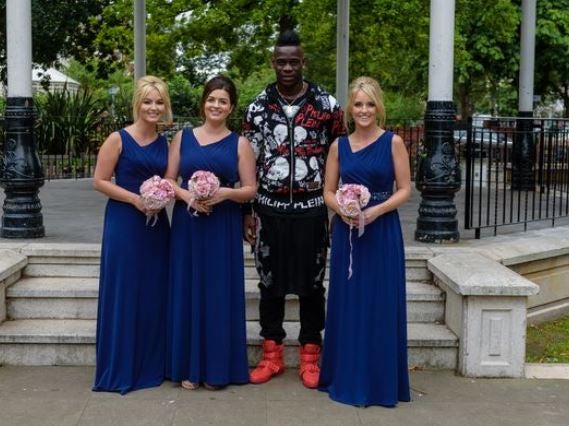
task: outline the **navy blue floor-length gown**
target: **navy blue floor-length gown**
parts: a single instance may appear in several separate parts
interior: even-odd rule
[[[130,391],[160,385],[164,379],[166,334],[166,311],[168,272],[169,237],[169,222],[165,211],[160,212],[156,225],[146,224],[146,216],[130,204],[110,199],[107,204],[105,213],[101,257],[96,342],[96,374],[93,390],[126,393]],[[153,142],[144,146],[139,145],[125,129],[120,132],[122,149],[115,171],[115,184],[138,194],[141,183],[154,175],[163,176],[167,166],[168,146],[165,138],[161,135]]]
[[[186,202],[177,201],[173,210],[170,266],[170,278],[167,369],[167,376],[174,381],[188,380],[194,383],[204,383],[221,386],[248,382],[248,369],[246,339],[244,285],[244,268],[242,234],[242,220],[239,204],[226,200],[214,206],[210,215],[199,214],[195,216],[188,212]],[[224,186],[233,186],[238,180],[238,135],[233,133],[217,142],[202,146],[195,137],[192,129],[184,129],[182,137],[180,151],[180,172],[183,188],[187,188],[187,181],[196,170],[212,171]]]
[[[352,229],[337,217],[333,221],[330,267],[330,282],[319,388],[328,392],[331,399],[343,403],[360,406],[376,405],[393,406],[402,401],[410,401],[407,358],[405,275],[405,262],[403,240],[397,211],[390,211],[365,227],[364,234],[358,238],[356,229]],[[393,134],[385,131],[375,142],[353,153],[347,137],[340,138],[338,148],[341,182],[366,185],[372,195],[368,207],[386,200],[392,192],[394,183],[394,171],[391,145]],[[353,275],[348,280],[350,257],[350,233],[353,246]]]

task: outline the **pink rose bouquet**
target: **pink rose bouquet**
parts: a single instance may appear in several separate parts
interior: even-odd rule
[[[340,212],[344,215],[351,218],[358,218],[358,237],[364,234],[364,218],[362,210],[369,202],[371,195],[368,189],[364,185],[354,184],[343,184],[336,192],[335,196],[339,206]],[[349,238],[350,246],[350,260],[348,272],[348,279],[350,279],[352,275],[352,244],[351,231],[353,226],[350,224],[350,234]]]
[[[171,201],[175,198],[174,188],[170,182],[157,175],[155,175],[143,182],[139,189],[142,201],[146,209],[151,210],[160,210],[166,206]],[[147,214],[146,224],[148,225],[149,221],[153,219],[152,227],[155,225],[158,219],[158,214],[154,213],[152,214]]]
[[[358,236],[363,235],[363,216],[362,209],[368,204],[371,195],[367,187],[357,184],[344,184],[336,191],[336,197],[341,213],[346,216],[352,218],[359,218]]]
[[[199,170],[194,172],[188,182],[188,190],[192,197],[191,201],[188,206],[189,211],[191,203],[195,200],[201,201],[202,200],[206,200],[214,196],[220,186],[220,182],[216,175],[211,172]]]

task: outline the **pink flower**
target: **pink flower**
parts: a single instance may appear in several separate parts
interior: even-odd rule
[[[369,202],[371,195],[367,187],[357,184],[343,184],[336,192],[335,196],[339,206],[340,212],[345,216],[359,219],[358,230],[358,237],[364,234],[364,218],[362,210]],[[350,233],[349,237],[350,247],[350,259],[348,271],[348,279],[350,279],[352,275],[352,249],[353,247],[351,233],[353,226],[350,224]]]
[[[213,197],[220,187],[220,182],[216,175],[208,171],[199,170],[194,172],[188,182],[188,190],[192,197],[191,201],[188,205],[188,211],[190,208],[191,203],[195,200],[202,201]]]
[[[336,197],[341,213],[346,216],[353,218],[357,217],[361,214],[362,210],[368,203],[370,199],[370,193],[366,186],[355,184],[344,184],[336,191]]]
[[[175,198],[175,194],[174,189],[171,183],[157,175],[155,175],[143,182],[139,189],[142,201],[147,210],[161,210],[171,201]],[[151,218],[155,218],[151,226],[155,225],[159,216],[155,213],[153,214],[147,214],[147,219],[146,224],[148,224]]]

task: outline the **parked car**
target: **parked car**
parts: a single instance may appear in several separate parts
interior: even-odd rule
[[[492,150],[493,157],[504,156],[504,151],[513,149],[513,141],[509,136],[502,132],[491,131],[486,129],[473,128],[471,135],[472,141],[472,148],[475,157],[488,157],[488,150]],[[467,130],[454,130],[454,142],[459,146],[459,150],[463,153],[465,153],[467,149]]]
[[[504,146],[511,147],[513,143],[512,139],[503,133],[493,132],[476,129],[472,131],[472,140],[475,147],[488,147],[490,146],[495,147]],[[467,140],[467,131],[463,130],[456,130],[454,133],[454,139],[456,143],[466,144]]]

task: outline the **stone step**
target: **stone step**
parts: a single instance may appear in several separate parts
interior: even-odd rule
[[[408,337],[408,363],[410,367],[456,369],[458,356],[458,339],[445,325],[409,322],[407,327]],[[291,367],[298,366],[298,343],[297,338],[301,325],[297,322],[285,322],[284,326],[287,336],[283,342],[285,346],[285,364]],[[258,322],[247,321],[248,350],[250,366],[254,366],[260,360],[262,351],[261,345],[262,339],[259,335],[260,327]]]
[[[23,272],[27,276],[37,277],[41,276],[60,277],[88,277],[95,278],[99,276],[100,250],[98,245],[80,244],[75,245],[71,244],[63,245],[36,244],[31,248],[27,248],[21,252],[28,257],[28,263]],[[417,247],[410,247],[406,252],[406,281],[432,281],[432,274],[427,270],[426,261],[434,255],[430,250]],[[254,260],[249,248],[244,245],[245,279],[257,279],[258,276],[254,267]]]
[[[7,316],[11,319],[96,319],[97,312],[98,278],[56,277],[27,277],[20,280],[6,290]]]
[[[43,276],[48,277],[76,277],[97,278],[99,275],[99,260],[94,258],[62,258],[57,259],[39,258],[31,258],[23,272],[25,276],[39,277]],[[407,265],[406,270],[406,277],[407,281],[428,281],[432,279],[432,274],[428,271],[425,263],[423,266],[413,266]],[[258,279],[258,274],[252,262],[245,262],[245,279]],[[325,281],[328,279],[329,273],[327,268]],[[59,259],[61,263],[54,261]],[[69,261],[73,259],[73,262]]]
[[[15,319],[96,319],[97,310],[98,278],[56,277],[26,277],[7,288],[7,310],[8,318]],[[408,322],[442,322],[444,318],[444,294],[439,288],[427,283],[407,282],[407,300]],[[250,279],[245,281],[246,309],[246,316],[248,320],[258,320],[259,292],[256,279]],[[285,321],[298,321],[299,315],[298,298],[294,296],[288,296],[287,301]]]
[[[429,283],[408,281],[406,287],[407,295],[407,320],[410,322],[444,322],[444,310],[445,294],[437,287]],[[245,283],[246,309],[246,318],[249,320],[259,320],[259,292],[257,279],[247,279]],[[298,297],[291,295],[286,297],[285,321],[299,321],[299,306]],[[328,282],[325,282],[325,286],[328,287]]]
[[[0,324],[0,364],[15,365],[93,365],[95,361],[94,351],[96,320],[11,320]],[[408,323],[409,366],[456,369],[457,363],[457,350],[458,342],[456,336],[443,325],[419,323]],[[285,322],[286,337],[285,342],[285,363],[292,367],[298,365],[298,345],[296,339],[299,329],[298,322]],[[261,350],[261,339],[258,334],[260,325],[255,321],[247,321],[247,329],[249,362],[252,367],[259,361]]]

